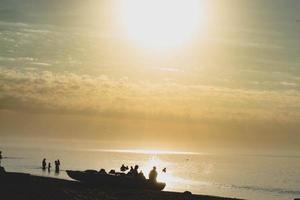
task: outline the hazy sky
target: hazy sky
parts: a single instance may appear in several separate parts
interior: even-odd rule
[[[68,138],[107,141],[116,147],[196,150],[206,148],[241,146],[248,147],[297,148],[300,140],[300,0],[198,0],[195,17],[187,11],[190,7],[183,7],[182,13],[171,0],[164,0],[169,4],[152,1],[148,15],[140,3],[131,9],[136,2],[132,0],[124,6],[124,0],[0,0],[0,137]],[[146,30],[147,34],[140,33]]]

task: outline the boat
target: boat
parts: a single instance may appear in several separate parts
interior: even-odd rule
[[[100,173],[95,170],[77,171],[70,170],[66,170],[66,172],[70,178],[86,184],[101,187],[105,187],[125,189],[149,190],[161,191],[165,188],[166,184],[161,182],[154,182],[147,180],[149,179],[144,179],[127,175],[124,173],[116,173],[112,174]]]

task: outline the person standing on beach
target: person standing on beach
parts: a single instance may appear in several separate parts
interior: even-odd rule
[[[0,165],[1,167],[1,162],[3,157],[2,156],[2,151],[0,151]]]

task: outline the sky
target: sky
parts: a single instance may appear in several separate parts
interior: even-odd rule
[[[129,148],[198,151],[207,149],[240,147],[244,148],[299,149],[300,132],[300,1],[296,0],[199,0],[177,1],[95,0],[0,0],[0,137],[5,138],[30,138],[76,140],[87,140],[105,142],[105,148]]]

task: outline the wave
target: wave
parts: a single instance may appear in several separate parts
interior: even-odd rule
[[[240,189],[243,189],[255,191],[261,191],[275,193],[283,194],[287,194],[300,195],[300,190],[292,190],[281,188],[271,188],[256,186],[244,186],[230,185],[229,187]]]

